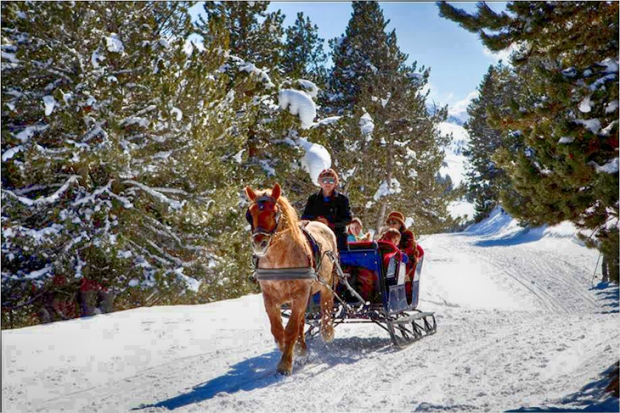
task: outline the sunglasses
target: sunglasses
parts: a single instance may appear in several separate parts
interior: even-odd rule
[[[331,178],[323,178],[322,180],[321,178],[321,183],[328,184],[333,184],[335,183],[335,179]]]
[[[400,224],[400,222],[396,220],[391,219],[387,221],[387,224],[390,225],[396,224]]]

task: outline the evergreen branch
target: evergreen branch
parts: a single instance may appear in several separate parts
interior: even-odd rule
[[[60,196],[68,189],[69,185],[76,182],[82,176],[76,175],[72,175],[55,193],[47,197],[41,197],[35,200],[26,197],[20,196],[9,190],[3,188],[2,192],[7,194],[13,197],[19,201],[23,204],[27,206],[37,206],[46,204],[50,204],[54,203],[59,200]]]

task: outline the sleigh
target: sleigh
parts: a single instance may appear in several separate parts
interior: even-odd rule
[[[412,276],[407,277],[408,257],[390,243],[372,241],[349,243],[349,250],[340,252],[340,265],[336,267],[340,281],[335,290],[336,294],[333,313],[334,326],[345,323],[374,323],[388,332],[394,345],[402,348],[426,336],[436,333],[436,321],[433,313],[418,310],[420,280],[423,258],[416,265]],[[318,294],[310,298],[306,316],[306,334],[312,337],[318,333],[320,317]],[[287,316],[286,309],[282,315]]]

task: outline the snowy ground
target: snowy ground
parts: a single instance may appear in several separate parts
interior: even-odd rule
[[[590,286],[599,253],[582,247],[573,236],[573,228],[567,225],[544,230],[524,231],[505,215],[497,214],[464,233],[424,236],[421,242],[426,251],[422,282],[421,309],[437,313],[438,332],[403,350],[394,349],[386,332],[372,325],[340,325],[333,343],[325,346],[318,338],[309,343],[311,354],[305,362],[296,364],[292,377],[276,376],[275,367],[279,357],[274,345],[260,294],[207,305],[145,308],[46,325],[2,332],[3,360],[2,366],[3,412],[69,411],[130,411],[145,412],[168,411],[326,412],[507,411],[618,411],[618,400],[602,394],[607,381],[603,373],[619,358],[618,287]]]

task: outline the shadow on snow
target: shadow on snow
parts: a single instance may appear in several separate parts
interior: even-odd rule
[[[595,291],[596,296],[600,299],[603,304],[602,307],[602,314],[619,313],[619,286],[611,283],[604,282],[600,282],[589,290]]]
[[[270,386],[287,379],[276,373],[276,366],[280,359],[281,354],[277,349],[272,352],[244,360],[234,365],[223,375],[193,387],[191,391],[154,404],[142,405],[131,410],[140,410],[150,408],[164,408],[172,410],[192,404],[196,404],[210,399],[223,392],[230,394],[240,391],[249,391]],[[330,344],[325,344],[320,339],[314,340],[308,340],[309,346],[309,353],[302,365],[296,360],[294,364],[293,375],[303,372],[304,366],[310,364],[319,364],[321,368],[316,372],[306,372],[313,376],[319,374],[340,364],[352,364],[366,357],[368,352],[380,351],[384,352],[395,351],[388,338],[353,338],[336,339]]]
[[[599,376],[599,379],[588,384],[583,387],[577,392],[564,397],[551,403],[547,406],[527,407],[523,407],[513,410],[508,410],[505,412],[618,412],[620,407],[619,400],[610,394],[606,394],[605,389],[610,383],[609,375],[615,367],[615,363]]]
[[[478,241],[474,245],[481,247],[493,247],[497,246],[502,247],[506,247],[538,241],[544,237],[544,228],[540,227],[541,228],[526,228],[516,233],[511,234],[504,237],[486,240]]]

